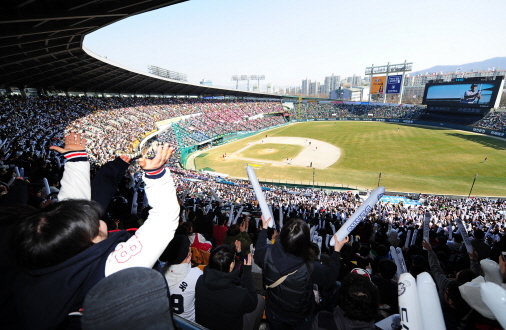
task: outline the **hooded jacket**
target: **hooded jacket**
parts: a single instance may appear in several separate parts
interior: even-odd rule
[[[210,330],[233,329],[241,330],[243,325],[243,315],[254,311],[258,302],[257,294],[253,286],[251,271],[251,266],[243,266],[243,271],[242,280],[244,287],[239,285],[239,270],[234,270],[228,274],[221,271],[212,269],[208,266],[204,268],[204,273],[198,280],[196,286],[196,301],[195,305],[196,315],[196,322]]]
[[[145,171],[144,179],[147,194],[153,207],[147,220],[134,236],[122,231],[114,234],[60,264],[42,269],[20,272],[13,283],[15,295],[14,303],[17,313],[8,320],[0,320],[0,328],[3,322],[16,325],[14,329],[54,329],[60,326],[70,328],[75,324],[62,324],[70,312],[80,312],[86,294],[101,279],[122,269],[133,267],[152,267],[174,235],[179,220],[179,209],[173,180],[168,170],[162,169],[154,171]],[[90,199],[91,195],[89,170],[90,166],[83,150],[65,153],[67,160],[66,167],[62,180],[62,188],[59,195],[61,201],[69,199]]]
[[[267,246],[267,229],[262,229],[258,239],[254,257],[255,263],[259,265],[263,270],[264,280],[266,285],[270,285],[283,276],[297,270],[297,272],[287,277],[284,282],[272,289],[267,289],[266,308],[272,312],[283,317],[288,318],[302,319],[313,312],[315,302],[313,288],[313,284],[323,287],[328,287],[334,285],[339,275],[340,263],[340,252],[333,251],[328,266],[322,265],[316,261],[312,261],[307,265],[302,258],[286,253],[278,240],[273,244]],[[296,296],[301,297],[301,300],[292,300]],[[295,288],[299,288],[298,292]]]
[[[22,328],[37,329],[55,329],[66,317],[70,312],[79,312],[86,295],[92,287],[105,277],[105,264],[110,254],[120,242],[128,241],[130,234],[125,231],[120,231],[103,241],[92,246],[81,253],[55,266],[37,270],[22,272],[16,281],[15,288],[16,296],[15,300],[18,307],[18,315],[24,324]]]

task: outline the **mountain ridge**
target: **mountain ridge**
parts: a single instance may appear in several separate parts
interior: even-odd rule
[[[459,68],[461,72],[471,72],[471,70],[477,71],[481,69],[481,71],[494,67],[499,70],[506,70],[506,57],[496,57],[481,61],[455,65],[438,65],[425,69],[408,73],[411,77],[420,74],[424,75],[426,73],[432,74],[434,72],[438,73],[441,72],[445,73],[454,72]]]

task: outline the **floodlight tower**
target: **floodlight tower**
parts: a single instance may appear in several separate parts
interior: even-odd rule
[[[238,89],[238,82],[241,81],[248,81],[248,92],[249,90],[249,82],[250,76],[246,75],[233,75],[231,80],[234,81],[236,81],[236,89]]]
[[[239,79],[238,75],[233,75],[231,80],[234,81],[236,81],[236,89],[238,89],[238,85]]]
[[[265,75],[251,75],[250,78],[252,80],[257,80],[258,91],[260,91],[260,87],[259,82],[261,80],[265,80]]]

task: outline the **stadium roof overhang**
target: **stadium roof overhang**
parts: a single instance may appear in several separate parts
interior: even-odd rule
[[[99,56],[84,48],[83,41],[86,35],[103,27],[130,16],[187,1],[188,0],[84,0],[3,0],[0,6],[0,87],[6,89],[14,86],[22,89],[28,87],[42,88],[66,91],[76,91],[110,93],[200,95],[205,94],[244,97],[264,97],[277,98],[281,97],[271,94],[257,93],[185,83],[129,69]]]

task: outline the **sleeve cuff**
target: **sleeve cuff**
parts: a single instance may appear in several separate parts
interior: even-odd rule
[[[88,159],[87,154],[85,150],[82,150],[78,151],[70,151],[63,154],[67,162],[75,162],[86,161],[87,163]]]
[[[146,178],[155,179],[161,178],[165,173],[166,171],[165,166],[161,167],[162,168],[151,170],[145,170],[145,174]]]

